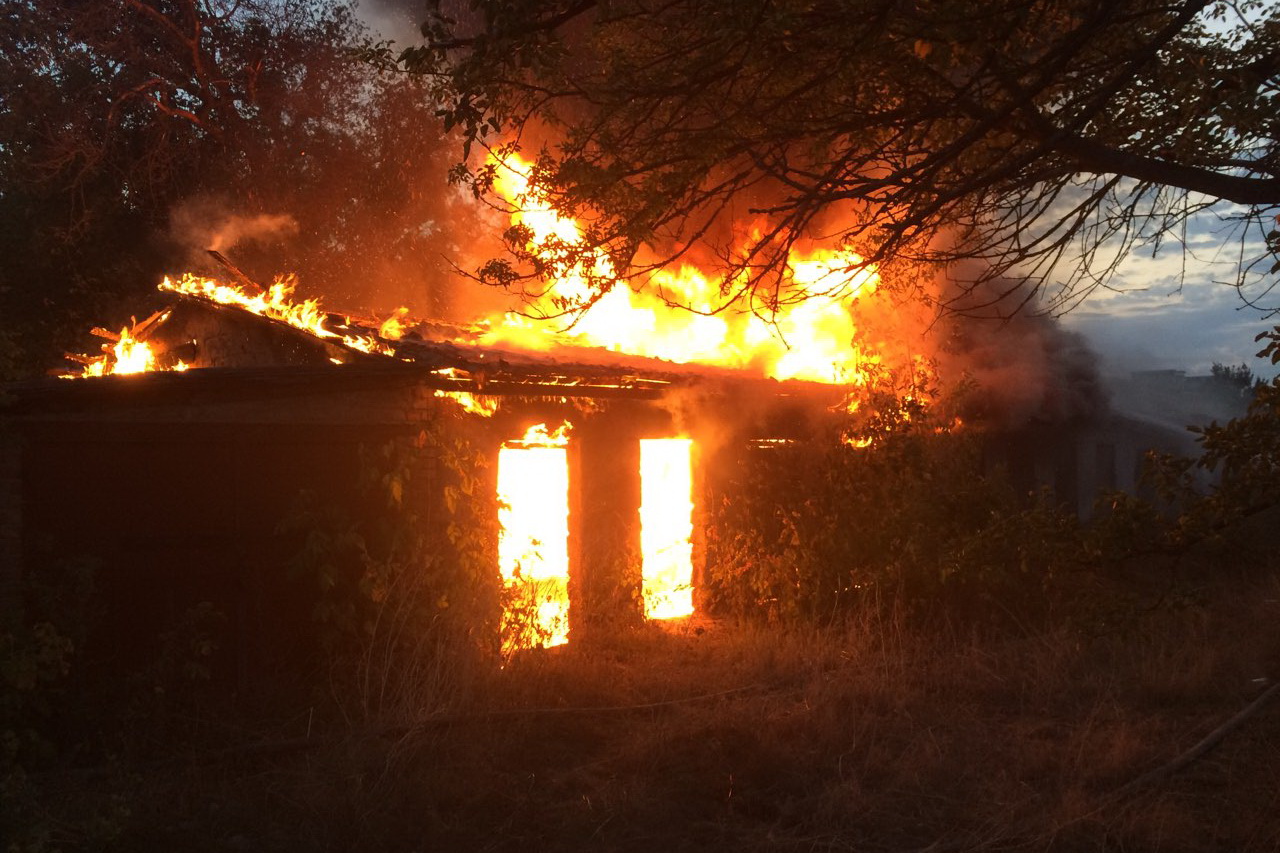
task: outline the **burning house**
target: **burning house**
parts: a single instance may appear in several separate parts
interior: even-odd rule
[[[658,272],[646,293],[621,286],[598,292],[576,273],[546,284],[545,297],[556,305],[585,306],[568,337],[549,334],[520,315],[469,325],[408,321],[403,311],[380,323],[327,312],[314,301],[294,301],[288,280],[262,288],[221,258],[228,283],[191,276],[162,284],[166,307],[121,331],[94,330],[107,341],[102,354],[83,358],[75,380],[34,380],[9,389],[0,409],[10,435],[0,454],[0,595],[16,602],[22,579],[51,566],[87,559],[98,569],[113,636],[123,648],[147,642],[147,631],[194,602],[211,601],[232,619],[241,657],[260,647],[285,645],[304,614],[290,613],[289,552],[276,532],[303,492],[356,513],[365,450],[394,443],[413,443],[427,425],[442,425],[477,450],[465,487],[491,497],[497,535],[484,562],[534,615],[536,643],[554,644],[589,635],[597,622],[683,617],[699,609],[705,564],[700,497],[713,490],[718,450],[761,439],[783,440],[832,409],[846,413],[878,375],[910,375],[906,395],[920,394],[937,379],[917,335],[932,320],[906,321],[901,303],[876,304],[877,276],[848,251],[796,248],[785,269],[795,295],[760,313],[717,310],[732,285],[691,269]],[[993,463],[1007,469],[1021,489],[1050,484],[1064,503],[1083,508],[1097,485],[1123,485],[1147,437],[1123,428],[1105,433],[1053,417],[995,435]],[[404,495],[424,529],[448,528],[448,477],[437,455],[413,473],[413,491]],[[968,344],[957,377],[985,364],[994,389],[1026,395],[1056,383],[1008,371],[1015,361],[986,339]],[[518,220],[531,241],[573,241],[576,228],[520,186],[506,191],[522,201]],[[1029,335],[1015,341],[1020,366],[1044,336]],[[1045,412],[1043,401],[1029,397],[1015,408]]]
[[[286,282],[267,288],[191,277],[162,285],[168,305],[120,332],[94,331],[107,342],[101,355],[82,358],[75,379],[32,380],[9,388],[2,410],[9,435],[0,458],[2,591],[12,603],[24,578],[56,565],[88,560],[101,582],[107,633],[126,659],[185,608],[207,600],[231,619],[237,658],[250,659],[262,648],[286,648],[307,613],[291,609],[290,551],[278,531],[304,492],[357,513],[364,455],[371,448],[414,443],[426,427],[441,424],[476,451],[466,487],[489,497],[497,536],[485,558],[517,604],[534,615],[530,643],[553,645],[588,636],[599,625],[688,616],[700,609],[706,558],[700,500],[714,488],[716,454],[724,448],[798,435],[807,421],[848,404],[849,386],[641,356],[559,339],[533,347],[495,335],[489,326],[409,321],[400,313],[381,323],[327,312],[313,302],[293,302]],[[1147,449],[1168,447],[1171,433],[1102,409],[1074,424],[1043,419],[989,434],[987,458],[1024,492],[1050,486],[1059,501],[1084,515],[1099,487],[1133,489],[1138,461]],[[421,525],[438,530],[453,524],[445,507],[449,481],[437,455],[421,459],[405,497]]]
[[[261,632],[279,620],[228,586],[255,587],[287,561],[273,532],[300,490],[350,502],[363,447],[412,438],[444,412],[483,456],[474,487],[498,497],[500,536],[491,563],[510,583],[532,586],[541,636],[552,643],[583,632],[613,605],[655,619],[688,614],[697,608],[701,562],[697,498],[709,466],[702,463],[726,431],[736,439],[784,435],[811,412],[839,405],[880,358],[862,347],[850,305],[876,288],[876,276],[847,251],[818,248],[790,260],[788,273],[805,298],[764,313],[716,311],[730,284],[688,269],[659,274],[646,295],[623,286],[595,294],[588,282],[608,269],[575,269],[545,284],[541,295],[551,314],[582,305],[568,343],[518,314],[475,326],[406,322],[402,311],[380,324],[325,312],[313,301],[293,301],[288,280],[261,288],[222,259],[225,283],[191,276],[164,283],[168,307],[122,331],[94,330],[108,341],[101,356],[82,358],[81,381],[35,382],[14,389],[6,411],[18,441],[6,443],[2,496],[11,523],[0,534],[8,568],[1,584],[12,598],[23,569],[86,555],[99,562],[121,597],[109,607],[123,628],[174,608],[172,579],[180,577],[190,600],[220,600],[245,611],[236,621]],[[561,218],[529,185],[527,164],[503,170],[499,188],[513,203],[513,222],[533,245],[571,243],[581,234],[575,222]],[[444,524],[431,497],[421,507],[427,526]]]
[[[286,288],[232,287],[194,278],[165,284],[168,306],[119,333],[95,330],[108,341],[101,356],[83,359],[79,378],[30,381],[11,388],[5,412],[13,440],[4,442],[4,593],[13,600],[23,575],[57,563],[88,559],[101,579],[110,634],[124,656],[183,608],[207,600],[232,617],[243,657],[255,647],[286,645],[302,614],[287,614],[289,555],[276,531],[302,491],[339,505],[353,503],[364,452],[389,442],[413,442],[427,424],[443,422],[478,451],[474,487],[494,496],[500,535],[491,557],[493,567],[536,613],[538,644],[557,644],[588,633],[602,620],[685,617],[697,609],[702,561],[697,504],[705,469],[701,462],[728,421],[741,438],[785,434],[803,411],[840,402],[839,388],[797,380],[786,381],[584,347],[525,350],[482,343],[483,328],[407,322],[400,316],[382,324],[326,313],[313,303],[290,301]],[[445,526],[440,465],[430,459],[413,476],[417,515],[424,525]],[[742,399],[768,400],[747,418]]]

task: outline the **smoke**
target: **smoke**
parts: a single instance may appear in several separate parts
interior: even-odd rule
[[[673,429],[677,434],[690,436],[696,440],[702,453],[713,456],[726,447],[736,446],[744,437],[772,436],[778,434],[774,428],[779,401],[776,396],[740,382],[720,381],[712,376],[698,384],[670,389],[659,399],[659,405],[671,416]],[[801,414],[817,413],[822,407],[806,407]]]
[[[422,0],[361,0],[357,7],[357,11],[361,19],[377,37],[393,41],[399,46],[404,46],[421,40],[420,25],[427,15],[426,9],[427,3]]]
[[[220,223],[211,235],[209,249],[217,251],[227,250],[246,241],[267,242],[296,234],[298,230],[297,222],[291,216],[263,214],[251,217],[230,216]]]
[[[244,244],[278,242],[299,233],[298,223],[292,216],[284,214],[263,214],[245,215],[229,212],[217,201],[205,198],[188,201],[174,208],[170,215],[170,238],[195,252],[210,250],[226,252]]]
[[[1099,359],[1082,335],[1064,328],[1054,317],[1035,312],[1034,303],[1011,316],[982,318],[960,313],[946,315],[937,325],[941,340],[937,355],[940,372],[950,387],[958,391],[959,414],[968,421],[997,429],[1016,429],[1036,423],[1062,425],[1086,423],[1105,416],[1109,410],[1108,394],[1099,369]],[[1019,282],[997,279],[969,289],[965,296],[971,305],[998,302],[1000,293],[1020,292]],[[955,278],[940,280],[943,304],[954,304]]]

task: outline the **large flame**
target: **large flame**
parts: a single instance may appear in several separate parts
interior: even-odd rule
[[[876,290],[878,273],[861,266],[861,257],[848,250],[817,249],[806,254],[793,250],[783,271],[792,284],[811,296],[779,307],[768,317],[721,306],[732,284],[688,265],[656,272],[641,290],[619,285],[594,298],[589,281],[609,278],[612,272],[608,258],[596,257],[589,268],[580,266],[549,282],[529,313],[561,314],[565,305],[589,306],[573,319],[572,333],[584,343],[644,356],[757,370],[778,379],[795,378],[837,384],[864,384],[867,365],[880,359],[863,349],[850,307],[855,300]],[[512,222],[525,228],[532,252],[582,243],[583,230],[576,221],[560,215],[530,180],[531,166],[516,154],[497,162],[494,189],[512,206]],[[491,339],[539,349],[552,345],[544,323],[511,313],[493,329]]]
[[[568,642],[568,500],[567,425],[549,433],[544,423],[531,427],[522,439],[505,443],[499,452],[498,471],[499,524],[499,567],[506,586],[505,629],[509,649],[533,646],[553,646]]]

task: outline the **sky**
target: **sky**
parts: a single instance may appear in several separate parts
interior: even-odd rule
[[[1280,322],[1280,316],[1268,320],[1266,312],[1247,306],[1235,288],[1241,247],[1238,231],[1234,235],[1226,218],[1234,211],[1225,207],[1199,214],[1186,231],[1186,252],[1181,244],[1169,245],[1153,257],[1151,250],[1137,250],[1123,261],[1107,290],[1099,289],[1060,319],[1064,326],[1083,335],[1099,356],[1103,372],[1120,376],[1136,370],[1182,369],[1190,375],[1207,375],[1215,362],[1230,365],[1246,364],[1255,374],[1270,380],[1280,369],[1255,356],[1261,346],[1253,338]],[[422,0],[359,0],[360,13],[373,30],[403,46],[417,41]],[[1257,257],[1262,247],[1256,240],[1246,247],[1246,257]],[[1271,303],[1280,307],[1280,292]]]
[[[1280,318],[1268,318],[1267,313],[1247,305],[1234,285],[1240,265],[1241,247],[1239,235],[1215,213],[1204,213],[1188,226],[1185,253],[1181,245],[1171,245],[1153,257],[1150,249],[1135,251],[1123,261],[1108,291],[1098,290],[1061,319],[1064,325],[1085,335],[1102,360],[1104,372],[1122,373],[1134,370],[1181,369],[1192,375],[1208,374],[1214,362],[1230,365],[1247,364],[1257,375],[1269,378],[1278,371],[1269,362],[1255,357],[1261,346],[1253,338],[1280,322]],[[1262,246],[1254,240],[1244,247],[1246,260],[1259,256]],[[1248,291],[1256,294],[1263,285],[1256,278]],[[1269,301],[1270,306],[1280,305],[1280,294]]]

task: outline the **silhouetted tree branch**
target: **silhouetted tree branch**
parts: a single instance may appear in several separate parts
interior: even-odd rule
[[[952,307],[1004,312],[1041,294],[1061,310],[1107,281],[1125,252],[1140,244],[1158,243],[1215,202],[1230,202],[1243,225],[1264,230],[1280,204],[1277,100],[1280,96],[1280,12],[1267,4],[1144,0],[1023,0],[896,3],[885,0],[791,4],[768,0],[726,5],[670,0],[554,4],[471,0],[457,17],[433,16],[424,26],[427,44],[403,52],[403,65],[434,80],[448,122],[462,128],[467,145],[536,155],[535,179],[556,208],[587,223],[582,244],[539,257],[514,242],[496,284],[531,284],[588,256],[607,256],[624,277],[641,277],[692,252],[712,252],[730,279],[750,283],[733,291],[761,309],[810,296],[790,278],[786,252],[798,242],[819,238],[854,248],[871,264],[973,260],[968,287],[1013,276],[1027,284],[998,302],[961,295]],[[493,165],[472,161],[462,176],[480,196],[492,188]],[[755,238],[744,239],[725,220],[754,219]]]

